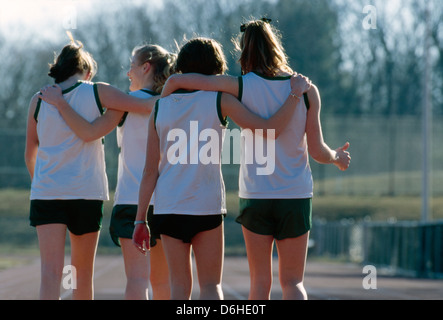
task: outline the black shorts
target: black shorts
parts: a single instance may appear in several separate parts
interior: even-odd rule
[[[302,199],[248,199],[240,198],[240,214],[235,221],[241,224],[247,229],[255,233],[263,235],[272,235],[275,239],[280,240],[288,238],[294,238],[303,235],[311,229],[312,225],[312,198]]]
[[[216,228],[222,224],[224,216],[223,214],[209,215],[196,215],[174,214],[154,214],[153,227],[159,234],[163,234],[181,240],[186,243],[191,243],[194,236],[201,232],[211,230]]]
[[[136,217],[137,211],[137,205],[115,205],[112,212],[109,230],[111,238],[116,245],[120,246],[119,238],[132,239],[134,228],[134,222]],[[158,239],[160,239],[160,234],[158,234],[151,224],[153,213],[153,206],[149,206],[147,217],[148,223],[150,230],[150,247],[154,247],[156,244]]]
[[[35,227],[41,225],[58,223],[59,224],[65,224],[70,232],[76,235],[80,235],[92,232],[100,231],[102,225],[103,211],[103,200],[75,200],[31,200],[30,211],[30,225]]]

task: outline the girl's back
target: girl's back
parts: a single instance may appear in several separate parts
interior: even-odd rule
[[[31,189],[31,199],[93,199],[108,200],[108,189],[104,158],[104,148],[102,140],[97,140],[87,143],[83,142],[67,125],[55,107],[41,100],[40,99],[34,116],[37,122],[37,132],[39,140],[39,145],[34,176]],[[101,115],[101,106],[93,84],[88,82],[77,82],[75,85],[63,91],[66,100],[78,113],[88,121],[92,121]]]
[[[263,155],[270,157],[274,154],[275,167],[272,173],[258,176],[257,169],[263,166],[255,161],[251,165],[245,160],[245,155],[258,152],[257,145],[246,143],[247,139],[242,139],[242,157],[239,182],[240,198],[307,198],[312,197],[312,178],[308,160],[307,144],[305,132],[306,124],[307,108],[302,98],[295,109],[291,121],[275,141],[275,150],[266,150],[267,143],[263,143]],[[291,92],[290,76],[268,77],[254,72],[250,72],[242,77],[241,101],[248,109],[262,117],[269,118],[281,107]],[[252,139],[253,144],[255,139]]]
[[[159,167],[160,174],[156,188],[154,201],[156,214],[166,213],[193,214],[201,215],[226,213],[225,204],[225,190],[221,170],[220,155],[223,142],[225,121],[221,119],[219,94],[215,92],[196,91],[198,92],[176,93],[159,100],[155,110],[155,126],[159,137],[161,157]],[[175,201],[170,201],[172,196]]]

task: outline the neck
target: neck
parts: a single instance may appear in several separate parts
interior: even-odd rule
[[[77,74],[72,76],[66,80],[60,83],[59,84],[59,85],[63,91],[64,90],[67,89],[74,85],[79,81],[84,80],[84,76],[82,75]]]

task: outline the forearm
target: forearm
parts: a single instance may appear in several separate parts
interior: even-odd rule
[[[321,164],[330,164],[334,163],[337,159],[337,153],[336,151],[331,149],[327,144],[322,141],[321,142],[317,142],[315,147],[309,147],[313,145],[312,144],[312,142],[308,147],[309,153],[312,158],[317,162]]]
[[[238,81],[237,77],[230,76],[226,75],[205,75],[194,73],[189,73],[187,74],[175,74],[170,76],[166,82],[163,90],[161,96],[164,97],[170,94],[179,89],[192,90],[217,91],[225,92],[231,94],[236,97],[238,96]]]
[[[159,96],[154,96],[150,98],[146,99],[138,98],[127,94],[112,86],[105,84],[102,83],[98,84],[97,83],[100,100],[103,106],[108,109],[138,113],[147,114],[151,113],[151,112],[154,107],[155,103],[159,98]]]
[[[75,111],[69,104],[66,100],[63,99],[56,103],[57,108],[62,117],[67,124],[78,137],[86,142],[92,141],[97,139],[103,136],[96,132],[97,128],[91,123],[86,120]]]
[[[140,185],[138,200],[138,205],[137,210],[136,221],[147,221],[147,213],[151,198],[154,192],[158,175],[158,170],[154,171],[155,170],[144,170],[142,179]]]
[[[25,157],[25,161],[28,172],[30,176],[31,180],[33,179],[35,166],[36,161],[36,157],[28,157],[26,154]]]
[[[267,122],[266,126],[270,129],[275,129],[275,138],[277,138],[285,129],[291,120],[295,109],[300,100],[300,97],[292,95],[289,95],[285,102],[281,107]]]

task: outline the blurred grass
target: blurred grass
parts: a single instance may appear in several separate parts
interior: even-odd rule
[[[421,216],[421,198],[417,196],[398,196],[394,197],[384,196],[338,195],[315,196],[313,200],[313,219],[323,219],[331,221],[350,218],[357,220],[369,218],[373,221],[402,220],[419,220]],[[20,189],[0,189],[0,254],[5,255],[21,252],[30,254],[38,252],[38,244],[35,229],[29,225],[29,191]],[[227,192],[227,204],[228,214],[225,220],[225,239],[227,255],[236,255],[245,253],[243,238],[240,225],[234,221],[238,213],[238,201],[237,192]],[[113,201],[105,202],[104,211],[103,226],[99,242],[98,253],[108,254],[120,253],[120,249],[114,245],[110,238],[108,230]],[[432,216],[434,220],[443,219],[443,196],[432,198]],[[69,251],[69,241],[67,240],[67,251]],[[362,180],[359,184],[367,183]],[[369,178],[373,180],[374,176]]]

